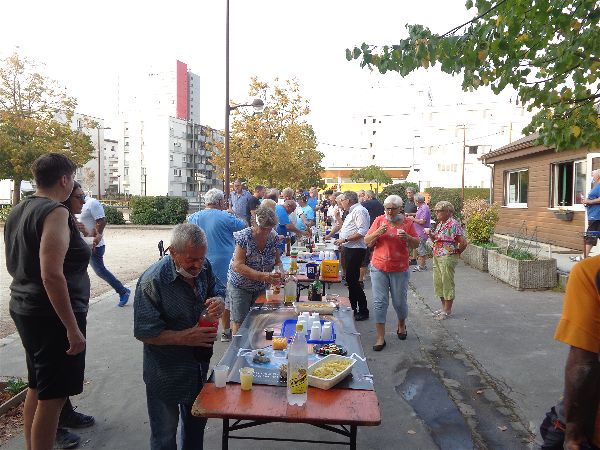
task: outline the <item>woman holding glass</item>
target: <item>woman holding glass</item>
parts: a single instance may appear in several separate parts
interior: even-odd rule
[[[389,195],[384,202],[384,208],[385,214],[376,218],[365,237],[365,242],[369,247],[373,247],[370,270],[377,336],[373,351],[380,351],[386,346],[385,337],[385,325],[390,294],[397,317],[397,335],[400,340],[405,340],[407,336],[406,320],[408,312],[407,295],[409,276],[409,251],[417,247],[420,241],[411,217],[405,217],[402,199],[396,195]]]

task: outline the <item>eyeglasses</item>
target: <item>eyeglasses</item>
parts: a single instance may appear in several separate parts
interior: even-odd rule
[[[82,201],[86,201],[85,200],[86,195],[84,194],[80,194],[78,195],[71,195],[72,198],[76,198]]]
[[[384,210],[389,211],[397,210],[401,208],[397,207],[384,207]]]

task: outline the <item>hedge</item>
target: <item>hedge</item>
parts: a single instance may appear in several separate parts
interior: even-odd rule
[[[417,193],[418,191],[418,184],[410,182],[406,182],[402,183],[398,183],[386,186],[379,194],[378,196],[381,202],[383,202],[387,196],[392,195],[399,195],[404,201],[406,198],[406,187],[413,187]]]
[[[12,209],[10,205],[4,205],[0,206],[0,222],[5,222]]]
[[[121,225],[125,224],[123,213],[115,207],[107,205],[103,205],[105,214],[105,217],[108,224],[117,225]]]
[[[147,196],[142,197],[132,197],[130,201],[131,217],[130,215],[131,222],[135,224],[152,225],[163,225],[184,223],[190,205],[186,199],[175,197],[163,197],[159,196],[155,197]]]

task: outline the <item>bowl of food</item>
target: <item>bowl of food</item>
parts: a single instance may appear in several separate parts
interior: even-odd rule
[[[308,384],[313,387],[327,390],[336,385],[350,374],[356,361],[352,358],[334,354],[330,354],[324,358],[312,364],[308,369]]]

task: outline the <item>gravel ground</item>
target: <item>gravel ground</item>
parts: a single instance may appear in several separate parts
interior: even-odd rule
[[[158,251],[157,247],[158,241],[162,239],[167,247],[170,240],[172,226],[139,227],[135,226],[109,226],[105,229],[105,240],[107,248],[104,259],[106,267],[119,279],[125,284],[138,278],[140,274],[158,258]],[[16,331],[8,310],[10,277],[6,270],[4,243],[3,238],[0,242],[0,339]],[[95,275],[94,271],[89,269],[91,284],[91,299],[112,289],[108,284]],[[3,236],[3,227],[0,225],[0,230]],[[117,298],[115,293],[115,303]]]

